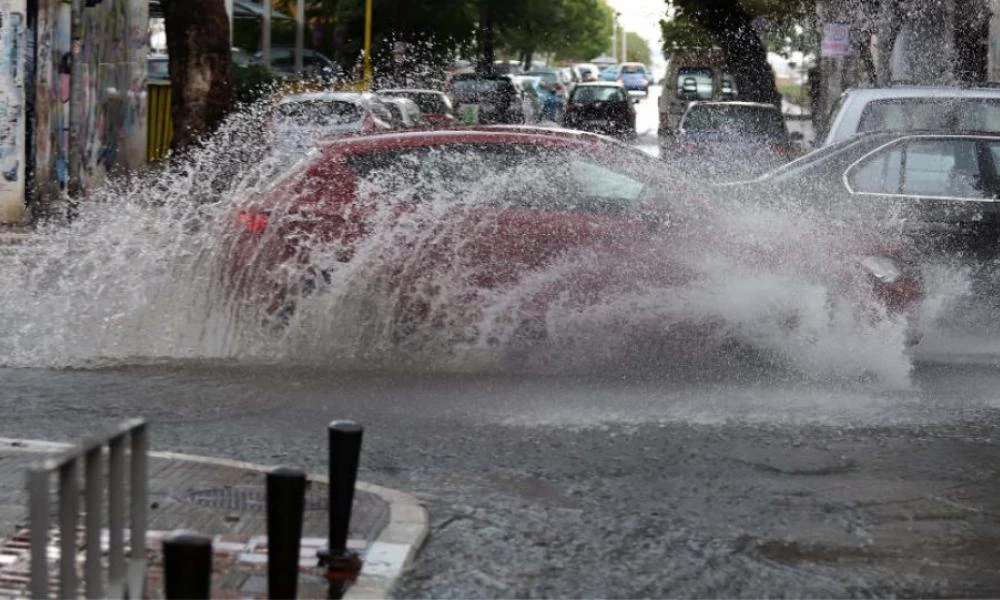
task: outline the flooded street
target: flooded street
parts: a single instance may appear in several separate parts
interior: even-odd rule
[[[357,419],[367,426],[361,478],[415,493],[431,509],[431,537],[397,597],[676,596],[992,596],[1000,589],[997,467],[1000,451],[995,438],[1000,412],[998,356],[979,356],[978,362],[922,363],[915,368],[912,390],[884,390],[864,384],[817,384],[775,374],[675,378],[642,371],[608,376],[530,376],[388,372],[368,373],[189,362],[85,371],[23,369],[2,371],[4,414],[0,436],[70,440],[129,415],[151,418],[156,449],[218,455],[270,464],[289,463],[321,470],[325,462],[324,423],[337,418]]]

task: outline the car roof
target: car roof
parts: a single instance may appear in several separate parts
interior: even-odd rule
[[[325,150],[329,149],[338,154],[356,154],[374,150],[439,144],[487,142],[500,143],[525,143],[571,147],[586,147],[598,142],[631,148],[612,139],[595,134],[550,128],[526,126],[480,126],[472,127],[441,129],[429,129],[413,131],[392,131],[375,134],[333,137],[321,141],[318,145]]]
[[[584,82],[578,83],[575,87],[579,88],[582,87],[610,87],[623,88],[624,86],[620,82],[614,81],[596,81],[594,82]]]
[[[1000,88],[979,87],[943,86],[917,85],[894,85],[883,87],[857,87],[846,90],[845,94],[855,97],[873,99],[914,98],[923,97],[1000,97]]]
[[[285,104],[303,101],[340,101],[361,104],[371,100],[370,96],[361,93],[353,92],[304,92],[286,96],[280,100],[278,104]]]
[[[425,94],[446,95],[444,91],[430,89],[408,88],[389,88],[387,89],[381,89],[376,91],[377,94],[390,94],[413,93]]]
[[[773,104],[767,103],[743,101],[693,101],[689,103],[689,107],[700,106],[730,106],[743,107],[766,108],[778,110],[777,106]]]

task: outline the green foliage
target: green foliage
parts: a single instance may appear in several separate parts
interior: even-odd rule
[[[646,65],[650,65],[652,61],[651,51],[648,42],[636,32],[626,32],[627,46],[627,55],[626,62],[637,62]]]
[[[660,21],[661,26],[664,54],[669,57],[672,53],[689,49],[704,48],[709,48],[714,45],[714,41],[710,33],[689,18],[681,11],[674,15],[672,19]]]
[[[240,104],[249,104],[255,102],[272,91],[276,84],[276,80],[269,68],[261,64],[252,64],[245,67],[233,65],[232,70],[232,77],[234,92],[234,101]]]

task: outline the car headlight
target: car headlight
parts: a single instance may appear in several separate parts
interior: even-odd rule
[[[864,256],[860,261],[860,265],[865,271],[879,282],[889,284],[897,282],[904,277],[904,269],[900,262],[891,257],[883,255]]]

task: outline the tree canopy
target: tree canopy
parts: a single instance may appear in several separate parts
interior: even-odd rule
[[[650,47],[648,42],[642,37],[638,33],[630,31],[626,33],[627,47],[627,53],[626,62],[638,62],[646,65],[650,65],[652,61],[652,56]]]
[[[562,60],[588,60],[607,51],[610,47],[612,12],[604,0],[438,0],[375,0],[373,10],[373,58],[386,60],[394,41],[403,41],[421,54],[420,61],[434,61],[461,55],[472,56],[476,37],[476,29],[484,10],[489,10],[498,51],[507,54],[522,57],[538,53],[549,53]],[[357,0],[322,0],[320,7],[326,13],[333,13],[336,26],[332,42],[336,58],[346,66],[354,65],[361,51],[363,38],[364,2]]]

